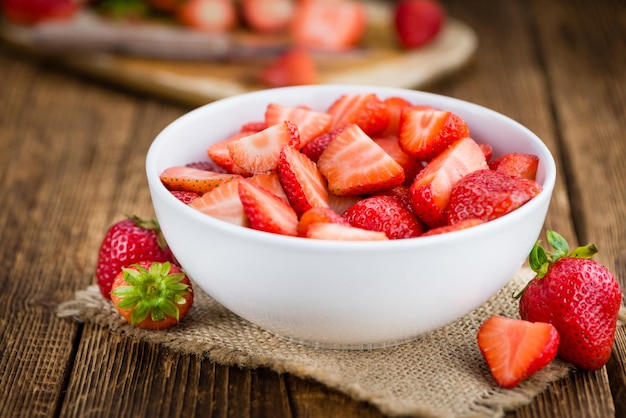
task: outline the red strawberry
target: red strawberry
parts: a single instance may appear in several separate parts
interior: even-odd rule
[[[170,190],[190,191],[202,194],[212,189],[222,183],[232,180],[236,175],[224,173],[213,172],[186,166],[177,166],[167,168],[160,174],[160,178],[163,184]]]
[[[542,189],[540,183],[517,176],[513,176],[489,169],[473,171],[457,182],[450,193],[450,199],[445,211],[449,223],[454,224],[464,219],[471,218],[479,218],[487,221],[495,219],[513,211],[537,195]]]
[[[246,179],[242,179],[239,183],[239,196],[249,223],[250,227],[258,230],[278,234],[296,236],[297,232],[298,218],[296,212],[283,200],[269,191]]]
[[[312,239],[343,241],[381,241],[388,240],[387,236],[384,232],[368,230],[338,223],[328,222],[317,222],[309,225],[305,237]]]
[[[577,248],[571,252],[565,239],[557,233],[549,230],[546,234],[547,242],[556,251],[546,252],[539,240],[529,255],[529,264],[537,274],[536,278],[532,279],[521,293],[519,304],[519,311],[522,318],[531,321],[549,322],[556,328],[561,336],[561,342],[558,353],[561,358],[583,369],[598,370],[606,364],[611,354],[622,295],[619,285],[615,278],[605,266],[591,259],[597,252],[595,245],[591,244]]]
[[[385,99],[384,100],[385,105],[390,115],[390,119],[389,123],[387,127],[381,134],[381,136],[399,136],[399,126],[401,114],[403,108],[411,106],[411,103],[404,98],[392,96]]]
[[[535,180],[539,162],[538,156],[530,154],[518,153],[507,153],[495,159],[489,163],[489,167],[493,170],[499,171],[507,174],[520,176],[531,180]]]
[[[262,121],[250,121],[243,124],[240,129],[241,132],[249,134],[249,133],[256,132],[260,131],[268,127],[264,120]]]
[[[301,215],[312,207],[328,207],[328,190],[326,186],[326,180],[319,171],[315,163],[303,154],[289,146],[285,146],[281,152],[277,170],[279,180],[292,207],[298,215]]]
[[[400,185],[391,189],[384,190],[379,194],[382,195],[391,196],[395,198],[408,210],[412,213],[415,213],[412,205],[410,189],[409,187],[404,185]]]
[[[228,173],[225,169],[213,161],[198,161],[194,162],[188,163],[184,166],[197,169],[219,173]]]
[[[446,15],[443,7],[437,0],[401,0],[395,5],[394,16],[395,30],[401,45],[407,48],[418,48],[430,42],[441,30],[445,23]]]
[[[294,47],[289,49],[270,62],[261,72],[259,76],[259,81],[263,84],[269,87],[280,87],[300,85],[309,85],[318,83],[320,77],[316,62],[308,51],[302,48]]]
[[[330,191],[339,196],[371,194],[400,185],[404,180],[404,169],[355,124],[351,124],[338,134],[321,155],[317,163],[320,172],[326,177]]]
[[[326,148],[330,142],[334,139],[336,135],[345,129],[345,126],[334,129],[330,131],[324,133],[312,139],[308,142],[301,148],[301,152],[314,162],[318,161],[319,157]]]
[[[366,27],[366,19],[364,6],[360,2],[347,0],[339,1],[315,0],[299,1],[293,17],[290,28],[290,33],[293,40],[297,45],[307,48],[334,51],[341,51],[355,46],[364,35]]]
[[[192,284],[187,276],[179,267],[168,262],[163,263],[152,261],[142,261],[122,269],[113,282],[111,294],[111,300],[118,311],[129,323],[139,328],[153,330],[161,330],[172,326],[183,320],[193,305],[194,296]]]
[[[2,0],[1,3],[2,16],[8,21],[19,24],[31,25],[46,20],[63,20],[71,18],[79,9],[80,3],[74,0]]]
[[[284,145],[288,145],[298,149],[300,144],[298,128],[295,123],[288,121],[283,121],[258,132],[248,135],[227,143],[227,147],[235,164],[240,167],[245,171],[253,174],[271,171],[277,168],[280,153]]]
[[[477,334],[477,344],[490,369],[492,375],[498,384],[505,388],[512,388],[516,386],[523,380],[529,377],[545,367],[555,358],[559,346],[560,338],[556,328],[548,323],[527,321],[499,316],[491,316],[480,327]]]
[[[329,223],[337,223],[343,225],[350,226],[349,222],[342,217],[341,215],[329,208],[325,207],[312,207],[302,214],[299,220],[298,227],[297,226],[299,236],[306,236],[309,226],[315,223],[320,223],[324,222]]]
[[[427,161],[431,160],[442,152],[455,141],[469,136],[469,129],[465,121],[457,115],[451,112],[420,106],[404,107],[401,116],[399,130],[399,145],[409,155],[417,159]]]
[[[234,4],[232,0],[187,0],[179,6],[176,16],[181,23],[186,26],[195,30],[214,33],[222,33],[227,31],[234,27],[237,22],[237,12]]]
[[[490,144],[481,143],[479,145],[483,152],[485,156],[485,158],[488,163],[491,161],[493,154],[493,149]]]
[[[424,228],[414,215],[402,204],[400,199],[392,196],[378,195],[360,200],[350,207],[342,216],[353,226],[369,230],[386,232],[385,233],[389,239],[398,239],[413,238],[420,235],[424,232]]]
[[[205,214],[232,224],[242,226],[247,226],[247,219],[244,212],[242,204],[239,197],[238,188],[238,184],[241,178],[237,178],[229,182],[222,184],[192,201],[189,205],[195,209]]]
[[[174,190],[170,192],[178,199],[182,202],[186,204],[190,203],[197,198],[203,195],[201,194],[196,192],[186,191]]]
[[[230,136],[225,139],[212,144],[207,149],[207,154],[211,160],[228,173],[248,176],[252,174],[247,172],[236,164],[233,159],[228,148],[228,144],[246,136],[248,136],[257,131],[241,131]]]
[[[300,149],[304,146],[311,140],[329,130],[332,122],[332,116],[328,114],[301,107],[292,107],[280,105],[281,104],[272,103],[267,106],[265,114],[265,122],[267,127],[289,119],[297,125],[300,136]]]
[[[276,195],[282,199],[286,202],[289,202],[288,198],[281,184],[276,171],[272,171],[265,173],[259,173],[252,176],[248,178],[249,180],[271,192]]]
[[[482,150],[471,138],[464,138],[454,143],[441,154],[429,162],[425,168],[418,174],[410,188],[412,203],[415,213],[421,221],[431,228],[439,227],[448,223],[444,211],[448,203],[453,186],[465,175],[474,171],[488,168]]]
[[[240,4],[241,12],[245,21],[250,28],[255,31],[261,33],[271,33],[280,31],[287,28],[294,12],[295,6],[293,0],[242,0]]]
[[[458,223],[451,225],[446,225],[439,227],[431,229],[421,235],[422,236],[428,236],[441,234],[460,230],[472,227],[486,222],[481,219],[473,218],[469,218],[458,222]]]
[[[389,124],[390,120],[390,115],[386,105],[375,93],[369,94],[345,94],[339,97],[336,101],[332,103],[327,112],[333,116],[333,122],[331,129],[339,128],[354,123],[358,125],[368,136],[377,136],[383,132]]]
[[[156,220],[143,220],[135,216],[130,216],[125,219],[114,224],[107,230],[100,247],[97,260],[96,271],[96,277],[98,285],[103,296],[109,300],[112,283],[122,268],[143,260],[150,260],[163,262],[167,261],[174,262],[175,258],[167,245]]]
[[[423,166],[422,162],[410,156],[404,152],[400,146],[397,137],[391,136],[387,137],[376,138],[373,140],[398,163],[403,167],[405,174],[405,181],[410,185],[413,181],[416,175],[422,170]]]

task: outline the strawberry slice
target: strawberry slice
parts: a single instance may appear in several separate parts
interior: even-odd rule
[[[548,365],[556,356],[560,340],[559,334],[554,326],[548,323],[538,322],[533,322],[493,315],[482,324],[477,333],[477,343],[481,353],[485,359],[493,377],[499,385],[505,388],[512,388],[516,386],[523,380],[531,376]]]
[[[399,136],[399,126],[401,114],[403,108],[411,106],[411,102],[410,102],[405,99],[400,97],[392,96],[384,99],[384,103],[390,115],[390,119],[389,123],[387,127],[381,134],[381,136]]]
[[[194,200],[202,196],[202,194],[196,192],[186,191],[176,190],[172,190],[171,192],[177,199],[186,204],[190,203]]]
[[[332,103],[327,112],[333,116],[333,123],[330,129],[335,129],[353,123],[357,124],[365,133],[373,137],[380,135],[387,127],[390,121],[390,115],[386,105],[375,93],[363,94],[358,93],[356,94],[344,94]]]
[[[389,239],[400,239],[413,238],[420,235],[424,232],[424,228],[412,212],[407,209],[397,197],[385,195],[376,195],[360,200],[350,207],[342,216],[353,226],[374,231],[381,231],[385,233]]]
[[[372,231],[356,227],[330,222],[317,222],[309,225],[304,237],[314,239],[344,241],[381,241],[388,240],[387,236],[384,232],[378,231]]]
[[[301,148],[314,138],[328,131],[332,122],[332,116],[326,113],[318,112],[307,108],[286,106],[274,103],[270,103],[266,108],[265,117],[265,122],[267,127],[276,124],[285,120],[289,120],[293,122],[297,125],[300,136],[300,146]]]
[[[259,33],[275,33],[287,28],[295,9],[294,1],[290,0],[241,0],[240,5],[241,13],[247,25],[253,30]]]
[[[209,171],[192,167],[182,166],[174,166],[166,169],[159,175],[162,182],[168,190],[174,190],[187,191],[199,193],[204,193],[216,187],[221,183],[229,181],[238,176],[232,174],[228,174]]]
[[[245,171],[254,174],[271,171],[277,168],[280,153],[284,145],[288,145],[298,149],[300,144],[298,128],[295,123],[288,121],[284,121],[257,132],[227,143],[227,147],[234,163]]]
[[[324,133],[312,139],[308,142],[300,149],[302,153],[306,155],[310,159],[315,162],[318,162],[319,157],[329,144],[335,137],[339,133],[346,127],[342,125],[342,127],[334,129],[330,131]]]
[[[248,133],[257,132],[267,128],[269,126],[265,123],[264,119],[263,121],[250,121],[243,124],[242,125],[240,129],[241,132]]]
[[[398,163],[402,166],[405,172],[405,181],[410,185],[416,176],[423,168],[422,162],[413,158],[404,152],[404,151],[400,146],[397,137],[391,136],[386,137],[376,138],[373,140]]]
[[[184,25],[195,30],[214,33],[223,33],[234,27],[237,22],[237,12],[234,3],[230,0],[189,0],[182,3],[179,7],[176,16],[179,21]]]
[[[451,225],[446,225],[439,227],[431,229],[421,235],[422,236],[428,236],[441,234],[460,230],[472,227],[486,222],[481,219],[475,218],[469,218],[461,221],[455,224]]]
[[[281,152],[277,170],[279,180],[292,207],[299,216],[301,215],[312,207],[328,207],[328,191],[325,179],[319,171],[316,164],[303,154],[289,146],[285,146]]]
[[[281,185],[276,171],[273,171],[265,173],[259,173],[252,176],[248,178],[249,180],[273,193],[282,199],[286,202],[288,202],[287,196]]]
[[[262,231],[284,235],[297,236],[298,216],[288,203],[269,191],[246,179],[239,180],[238,189],[239,197],[251,228]]]
[[[405,107],[401,115],[399,130],[399,144],[406,153],[417,159],[428,161],[436,156],[457,140],[469,136],[469,129],[465,121],[457,115],[451,112],[421,106]]]
[[[339,196],[370,194],[395,187],[403,183],[405,178],[404,171],[400,165],[379,146],[356,124],[351,124],[338,134],[321,155],[317,163],[320,172],[327,178],[329,191]]]
[[[365,7],[359,1],[348,1],[307,0],[298,2],[291,24],[290,31],[291,37],[296,44],[305,48],[333,51],[340,51],[348,49],[356,45],[364,35],[366,27]]]
[[[300,85],[309,85],[318,83],[320,78],[316,62],[308,51],[302,48],[292,47],[284,52],[269,63],[259,74],[259,82],[270,87],[280,87]]]
[[[232,158],[228,145],[230,142],[234,142],[244,137],[251,135],[254,131],[241,131],[243,132],[238,132],[230,136],[225,139],[212,144],[208,147],[206,152],[209,158],[228,173],[249,176],[252,174],[247,172],[236,164]]]
[[[493,149],[491,145],[483,143],[479,144],[479,145],[483,152],[485,156],[485,158],[488,163],[491,161],[493,154]]]
[[[509,175],[520,176],[530,180],[535,180],[539,162],[539,157],[531,154],[517,153],[507,153],[495,159],[489,163],[489,167],[493,170],[499,171]]]
[[[421,221],[431,228],[442,226],[448,223],[444,211],[448,203],[453,186],[464,176],[474,171],[488,168],[483,152],[472,138],[466,137],[455,142],[441,154],[429,162],[426,166],[416,177],[410,188],[412,205],[415,213]]]
[[[224,183],[189,203],[189,206],[205,214],[232,224],[242,226],[247,226],[248,224],[238,192],[238,184],[241,177],[228,182]]]
[[[298,236],[306,236],[309,226],[316,223],[335,223],[347,226],[350,226],[349,222],[336,212],[329,208],[325,207],[312,207],[302,214],[299,220],[298,227]]]

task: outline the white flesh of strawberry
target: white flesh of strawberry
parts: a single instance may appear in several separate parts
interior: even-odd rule
[[[200,197],[192,201],[189,205],[203,213],[232,224],[243,226],[247,226],[247,222],[242,204],[239,197],[238,189],[239,177],[231,181],[224,183]]]

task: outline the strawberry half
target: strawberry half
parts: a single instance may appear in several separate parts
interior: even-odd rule
[[[530,180],[535,180],[539,162],[539,157],[533,154],[517,153],[507,153],[495,159],[489,163],[489,167],[493,170],[499,171],[509,175],[520,176]]]
[[[234,163],[245,171],[253,174],[272,171],[276,169],[282,148],[286,145],[299,149],[300,143],[299,136],[299,132],[296,124],[290,121],[282,121],[263,130],[237,139],[226,144]]]
[[[384,232],[368,230],[338,223],[330,222],[317,222],[309,225],[306,231],[305,238],[316,239],[342,241],[383,241],[388,240],[387,236]]]
[[[292,121],[297,125],[300,136],[300,149],[304,146],[311,140],[329,130],[332,122],[332,116],[328,114],[301,107],[294,107],[279,105],[281,104],[272,103],[267,106],[265,114],[265,123],[270,126],[286,120]]]
[[[403,168],[355,124],[351,124],[335,137],[321,155],[317,163],[319,170],[327,179],[330,192],[339,196],[370,194],[395,187],[403,183],[405,176]]]
[[[307,156],[308,158],[317,163],[320,156],[334,138],[338,134],[346,127],[344,126],[332,130],[324,133],[312,139],[308,142],[301,148],[301,152]]]
[[[399,125],[402,111],[405,107],[409,107],[413,104],[405,99],[400,97],[392,96],[384,99],[384,103],[388,111],[390,116],[390,120],[388,125],[386,129],[381,133],[381,136],[399,136]]]
[[[165,169],[160,175],[160,180],[168,190],[174,190],[194,192],[202,194],[216,187],[220,184],[231,180],[237,175],[223,173],[213,172],[186,166],[176,166]]]
[[[555,358],[559,346],[560,338],[559,334],[554,326],[548,323],[534,322],[497,316],[492,316],[480,326],[477,335],[477,343],[481,353],[485,359],[494,378],[499,385],[505,388],[512,388],[516,386],[523,380],[529,377],[545,367]]]
[[[374,141],[398,163],[402,166],[405,172],[405,180],[409,185],[414,181],[415,177],[424,167],[422,162],[406,154],[399,144],[397,137],[390,136],[388,137],[375,138]]]
[[[252,174],[247,172],[236,164],[231,155],[228,146],[229,143],[233,142],[259,131],[240,131],[222,140],[212,144],[207,149],[207,154],[209,158],[228,173],[248,176]],[[265,127],[261,129],[262,131]]]
[[[189,206],[205,214],[232,224],[242,226],[247,226],[247,220],[239,197],[238,188],[240,177],[229,182],[224,183],[189,203]]]
[[[326,184],[326,180],[319,171],[316,164],[303,154],[289,146],[285,146],[281,152],[277,170],[279,181],[292,207],[299,216],[301,215],[312,207],[328,207],[328,190]]]
[[[343,216],[352,226],[374,231],[380,231],[385,233],[389,239],[400,239],[413,238],[421,235],[424,231],[423,226],[412,213],[402,204],[400,199],[392,196],[381,195],[377,195],[360,200],[346,210]]]
[[[442,152],[455,141],[469,136],[469,128],[465,121],[457,115],[449,111],[440,110],[423,106],[403,107],[399,127],[399,145],[409,155],[417,159],[427,161],[431,160]]]
[[[332,103],[327,112],[333,116],[333,122],[331,129],[339,128],[353,123],[358,125],[367,135],[374,137],[379,135],[386,129],[390,122],[390,116],[388,108],[382,100],[374,93],[365,94],[357,93],[355,94],[344,94]]]
[[[253,182],[246,179],[239,180],[238,190],[240,199],[250,227],[262,231],[285,235],[296,236],[297,232],[298,218],[296,213],[287,202]]]
[[[410,188],[411,200],[415,213],[421,221],[431,228],[442,226],[448,223],[444,211],[448,203],[453,186],[464,176],[474,171],[488,168],[484,155],[480,147],[470,138],[466,137],[454,143],[442,153],[428,163],[424,169],[418,174]]]

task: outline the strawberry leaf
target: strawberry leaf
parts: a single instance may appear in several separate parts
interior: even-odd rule
[[[561,258],[566,257],[569,252],[569,247],[567,242],[563,236],[552,230],[547,230],[546,235],[548,244],[556,251],[551,254],[550,261],[554,262]]]
[[[545,250],[541,245],[541,241],[539,239],[533,247],[529,256],[529,264],[532,270],[537,273],[537,277],[541,278],[544,277],[548,269],[550,262],[550,260]]]
[[[598,248],[592,243],[582,246],[578,247],[571,252],[569,256],[572,258],[578,258],[589,259],[593,257],[594,255],[598,253]]]

